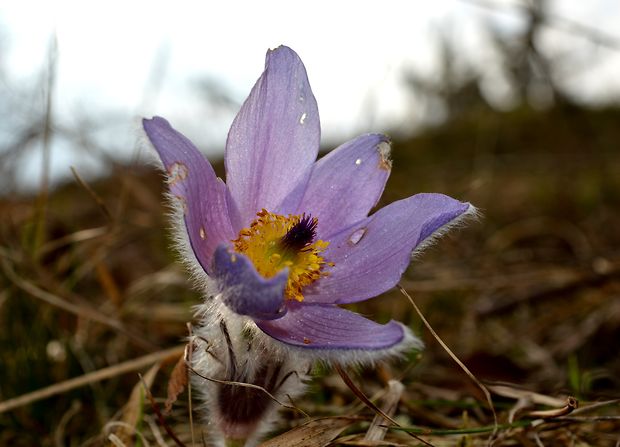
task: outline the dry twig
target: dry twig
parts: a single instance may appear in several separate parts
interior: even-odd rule
[[[184,346],[179,346],[156,352],[112,366],[108,367],[68,380],[1,402],[0,403],[0,413],[6,412],[58,394],[64,393],[69,391],[92,383],[97,382],[124,374],[128,372],[135,371],[157,362],[180,355],[183,352]]]

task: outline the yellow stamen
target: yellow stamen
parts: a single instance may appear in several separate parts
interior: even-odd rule
[[[300,249],[293,248],[284,243],[284,238],[292,227],[299,223],[306,216],[300,215],[293,215],[283,216],[263,210],[257,213],[257,217],[248,227],[241,230],[237,239],[233,241],[235,251],[243,254],[251,259],[257,271],[266,278],[271,278],[284,268],[289,268],[288,281],[285,290],[285,298],[294,299],[301,302],[304,298],[302,292],[303,288],[329,273],[324,271],[325,266],[333,266],[333,264],[325,262],[321,254],[330,243],[322,240],[310,241]],[[312,221],[316,227],[316,217]]]

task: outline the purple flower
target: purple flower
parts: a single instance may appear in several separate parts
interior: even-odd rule
[[[168,175],[170,193],[179,200],[191,249],[196,259],[213,283],[214,292],[232,313],[249,317],[263,332],[285,344],[331,358],[350,352],[384,351],[416,340],[403,325],[394,321],[381,325],[337,305],[362,301],[381,294],[396,284],[407,267],[413,253],[439,233],[475,210],[471,205],[440,194],[419,194],[393,203],[367,216],[382,194],[391,167],[388,137],[376,134],[362,135],[342,145],[317,161],[320,133],[318,109],[301,60],[292,49],[282,46],[267,53],[265,69],[234,121],[228,136],[225,155],[226,183],[217,177],[209,163],[188,139],[175,130],[162,118],[144,119],[143,125],[147,135],[161,158]]]

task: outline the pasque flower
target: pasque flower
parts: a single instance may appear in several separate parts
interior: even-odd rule
[[[205,302],[197,308],[200,321],[192,337],[194,385],[208,409],[211,437],[221,445],[254,445],[277,411],[273,399],[292,399],[303,390],[306,374],[315,359],[341,363],[370,362],[422,344],[403,324],[393,321],[380,325],[338,305],[359,302],[378,295],[393,287],[406,269],[413,254],[451,226],[475,211],[472,206],[441,194],[420,194],[395,202],[369,215],[381,196],[391,168],[389,138],[376,133],[353,138],[317,161],[320,133],[318,109],[303,64],[295,52],[283,46],[267,53],[265,69],[234,121],[228,135],[225,158],[226,183],[216,176],[212,167],[192,143],[161,117],[142,120],[146,135],[158,153],[167,174],[169,191],[179,224],[175,227],[182,255],[205,291]]]
[[[441,194],[422,193],[397,201],[369,215],[382,193],[391,169],[389,138],[378,134],[362,135],[340,146],[317,161],[320,133],[318,109],[301,60],[292,49],[282,46],[267,53],[265,69],[234,121],[228,135],[225,157],[226,183],[216,176],[212,167],[191,142],[161,117],[142,120],[146,134],[158,153],[167,172],[170,193],[180,206],[191,253],[208,278],[210,292],[234,314],[245,317],[253,328],[279,342],[278,346],[298,350],[316,358],[343,360],[349,352],[360,360],[404,346],[418,343],[405,326],[395,321],[379,324],[337,305],[359,302],[381,294],[395,285],[409,264],[412,253],[474,210],[472,206]]]

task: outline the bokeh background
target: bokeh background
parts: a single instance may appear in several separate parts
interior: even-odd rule
[[[531,407],[552,406],[571,394],[585,403],[612,402],[541,431],[527,427],[504,432],[505,445],[616,445],[620,435],[617,400],[620,396],[620,3],[615,1],[543,0],[517,1],[443,0],[434,2],[318,2],[302,5],[281,1],[245,2],[183,2],[174,5],[155,2],[17,2],[0,4],[0,434],[0,445],[100,445],[113,433],[127,445],[173,441],[157,426],[150,403],[140,393],[136,371],[146,372],[153,362],[138,362],[145,355],[180,345],[200,294],[192,289],[171,248],[163,194],[165,186],[139,130],[140,116],[163,115],[199,146],[223,176],[221,159],[229,125],[262,69],[265,51],[282,43],[292,47],[304,59],[321,114],[324,151],[362,132],[387,132],[393,139],[394,169],[380,206],[420,191],[442,192],[476,204],[482,219],[446,237],[414,262],[402,280],[434,328],[477,377],[492,387],[501,423],[525,398]],[[369,395],[381,390],[390,377],[406,384],[397,415],[402,424],[457,431],[462,427],[488,427],[493,418],[478,389],[428,333],[406,299],[395,291],[354,308],[378,321],[397,319],[408,323],[427,343],[423,355],[357,373],[356,378]],[[330,370],[319,370],[307,398],[297,404],[314,417],[350,413],[356,398]],[[84,386],[59,391],[37,401],[26,393],[85,376]],[[487,441],[463,430],[455,435],[424,438],[438,446]],[[164,397],[169,364],[163,363],[147,377],[157,399]],[[169,424],[187,443],[189,438],[187,409],[179,403]],[[103,380],[93,378],[98,370],[138,360],[128,371],[113,371]],[[288,411],[279,430],[284,431],[305,419]],[[346,442],[355,442],[364,425],[351,425]],[[25,394],[26,400],[6,410],[1,404]],[[413,443],[400,433],[389,433],[392,442]]]

